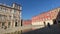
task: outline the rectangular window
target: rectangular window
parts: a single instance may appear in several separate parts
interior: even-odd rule
[[[12,9],[10,9],[10,14],[12,11]]]
[[[15,16],[12,17],[15,18]]]
[[[4,24],[6,23],[2,22],[2,26],[4,26]]]
[[[9,19],[11,19],[11,16],[9,16]]]
[[[18,10],[14,10],[14,13],[18,12],[16,11]]]
[[[10,27],[10,21],[8,24],[8,27]]]
[[[6,12],[6,9],[5,8],[1,9],[5,12]]]

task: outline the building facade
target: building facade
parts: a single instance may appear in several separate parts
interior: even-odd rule
[[[23,20],[22,23],[22,28],[23,26],[22,30],[23,28],[22,32],[27,32],[32,30],[32,26],[31,28],[32,24],[32,21],[30,20]]]
[[[42,13],[36,16],[32,17],[32,27],[33,25],[36,26],[42,26],[40,27],[35,27],[36,28],[41,28],[47,26],[49,22],[50,25],[57,24],[60,22],[60,16],[59,18],[60,14],[59,15],[60,11],[60,8],[56,8],[56,9],[51,10],[47,12]],[[34,27],[33,27],[33,28],[34,28]]]
[[[30,20],[23,20],[22,25],[25,26],[30,26],[32,23],[32,21]]]
[[[21,6],[15,3],[14,2],[12,6],[8,6],[4,4],[0,4],[0,26],[1,28],[5,28],[6,26],[6,28],[15,27],[21,26]]]

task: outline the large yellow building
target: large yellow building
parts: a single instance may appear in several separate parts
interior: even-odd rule
[[[21,6],[15,3],[14,2],[12,6],[8,6],[4,4],[0,4],[0,28],[6,28],[4,27],[8,28],[21,26]]]

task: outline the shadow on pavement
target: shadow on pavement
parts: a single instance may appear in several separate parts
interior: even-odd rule
[[[46,27],[39,29],[34,30],[27,32],[21,34],[60,34],[60,24],[54,24],[56,25],[51,25],[50,29],[49,27]]]

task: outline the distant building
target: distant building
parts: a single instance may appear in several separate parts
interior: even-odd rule
[[[28,26],[32,24],[32,21],[30,20],[23,20],[23,24],[22,22],[23,26]]]
[[[32,26],[40,26],[42,26],[38,28],[41,28],[45,26],[47,26],[48,23],[51,25],[60,23],[60,8],[56,8],[56,9],[51,10],[47,12],[42,13],[36,16],[32,17]],[[37,28],[38,27],[36,27],[36,28]]]
[[[31,25],[32,27],[31,23],[32,25],[32,21],[30,20],[22,20],[22,28],[23,26],[22,30],[23,28],[22,32],[25,32],[33,30],[32,29]]]
[[[0,4],[0,26],[1,28],[8,27],[6,28],[15,27],[21,26],[21,6],[15,3],[14,2],[12,6],[8,6],[4,4]]]

